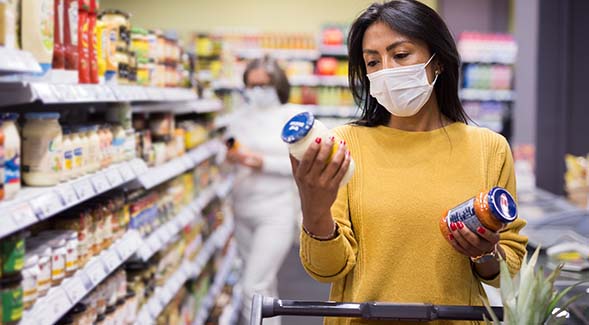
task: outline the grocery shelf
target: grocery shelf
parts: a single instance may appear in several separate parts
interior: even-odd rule
[[[142,159],[135,159],[130,161],[116,164],[98,172],[91,174],[51,187],[23,187],[14,199],[1,202],[0,206],[3,216],[0,220],[0,238],[27,227],[33,224],[53,216],[71,207],[135,179],[147,168]]]
[[[16,73],[38,73],[42,71],[41,67],[30,52],[14,49],[4,47],[0,47],[0,74],[2,75]]]
[[[479,101],[511,101],[515,100],[515,92],[511,90],[501,90],[479,89],[474,89],[464,88],[460,90],[460,97],[462,100]]]
[[[346,45],[321,45],[319,49],[320,53],[325,56],[348,56],[348,50]]]
[[[466,56],[465,58],[464,54],[461,58],[462,63],[475,63],[494,64],[498,64],[511,65],[515,64],[516,61],[514,57],[504,57],[496,56],[491,53],[488,54],[490,55],[484,56],[474,56],[470,57]]]
[[[200,309],[197,313],[193,325],[203,325],[208,317],[217,297],[219,296],[231,271],[234,260],[237,255],[236,243],[232,242],[229,247],[220,268],[216,275],[213,283],[206,297],[202,301]]]
[[[289,81],[292,86],[308,86],[312,87],[317,86],[329,86],[348,87],[348,76],[331,76],[309,75],[295,75],[289,77]]]
[[[254,48],[248,49],[240,49],[234,50],[234,54],[239,57],[245,59],[252,59],[261,58],[268,55],[276,59],[289,60],[309,60],[313,61],[318,59],[321,55],[320,51],[316,50],[308,49],[276,49]]]
[[[23,104],[39,101],[45,104],[93,103],[96,102],[136,102],[189,101],[199,99],[193,90],[184,88],[164,88],[122,85],[78,84],[39,82],[20,81],[18,82],[6,82],[0,83],[0,106]]]
[[[241,309],[243,302],[243,291],[238,283],[233,289],[233,293],[231,302],[223,311],[221,316],[219,320],[219,325],[228,324],[237,324],[238,322]]]
[[[237,114],[238,113],[233,112],[232,113],[228,113],[220,116],[216,116],[214,124],[216,129],[220,129],[226,127],[228,127],[232,121],[236,118]]]
[[[199,113],[207,113],[220,111],[223,107],[223,102],[215,99],[200,99],[196,100],[192,100],[180,102],[168,102],[149,104],[133,105],[132,108],[133,112],[137,113],[160,112],[170,112],[176,114]]]
[[[218,152],[221,143],[217,140],[211,140],[203,144],[181,156],[158,166],[147,168],[139,175],[138,180],[141,185],[146,189],[150,189],[191,169]]]
[[[184,260],[178,269],[165,284],[164,286],[156,288],[153,295],[149,300],[142,308],[139,312],[136,320],[136,324],[153,324],[155,320],[176,294],[187,280],[199,276],[202,270],[214,253],[216,249],[223,246],[229,238],[233,225],[231,220],[229,219],[210,236],[202,247],[198,256],[192,261]],[[230,248],[235,246],[231,244]]]
[[[20,325],[42,325],[55,323],[109,275],[112,273],[130,257],[131,257],[138,247],[140,243],[140,235],[135,231],[129,230],[122,238],[114,242],[111,247],[99,255],[94,257],[80,270],[72,277],[64,280],[61,285],[50,289],[46,296],[38,299],[32,309],[24,312]]]
[[[202,218],[200,214],[202,209],[206,207],[214,198],[216,189],[219,185],[215,184],[204,190],[202,192],[193,202],[186,207],[174,218],[158,228],[158,229],[142,240],[142,244],[137,252],[138,257],[145,261],[149,260],[154,254],[164,248],[173,237],[192,221],[196,218]]]

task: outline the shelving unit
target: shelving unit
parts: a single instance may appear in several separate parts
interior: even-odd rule
[[[47,295],[37,301],[31,310],[24,312],[20,325],[37,325],[53,324],[62,316],[66,313],[87,294],[135,253],[141,242],[139,234],[136,231],[128,230],[124,237],[115,242],[111,247],[100,255],[92,258],[87,264],[72,277],[64,280],[61,285],[50,289]]]
[[[348,50],[346,45],[340,45],[336,46],[332,45],[321,45],[319,48],[321,55],[328,56],[347,56],[348,54]]]
[[[264,55],[268,55],[276,59],[289,60],[297,59],[302,60],[314,60],[318,59],[321,55],[320,51],[316,50],[306,50],[302,49],[298,50],[290,49],[275,49],[253,48],[247,49],[238,49],[233,52],[237,57],[245,59],[253,59],[263,57]]]
[[[136,179],[140,175],[146,171],[147,167],[141,159],[134,160],[117,164],[93,174],[88,175],[51,187],[24,187],[14,199],[1,202],[0,209],[4,215],[0,220],[0,238],[25,228],[33,224],[51,217],[69,208]]]

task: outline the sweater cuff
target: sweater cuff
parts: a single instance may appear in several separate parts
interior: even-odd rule
[[[303,230],[301,233],[301,257],[306,268],[317,277],[326,278],[333,277],[340,273],[346,266],[349,254],[345,238],[340,231],[337,236],[330,240],[318,240],[311,237]]]

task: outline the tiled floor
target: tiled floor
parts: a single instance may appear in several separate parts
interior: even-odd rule
[[[293,246],[282,267],[278,275],[279,281],[279,294],[281,299],[304,300],[328,300],[329,290],[330,285],[317,282],[307,275],[300,262],[298,254],[298,247]],[[318,325],[322,324],[322,319],[317,317],[299,317],[289,316],[283,318],[282,325]]]

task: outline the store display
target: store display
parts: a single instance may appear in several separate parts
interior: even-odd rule
[[[285,125],[282,132],[282,140],[288,144],[289,150],[292,156],[299,160],[301,160],[305,152],[312,143],[318,139],[325,142],[330,141],[334,136],[332,132],[322,123],[318,120],[310,112],[306,112],[295,115]],[[350,165],[345,175],[340,183],[340,186],[347,184],[353,175],[355,168],[354,160],[350,160]],[[332,152],[327,160],[329,161],[337,151],[339,147],[339,140],[334,138],[333,143]]]
[[[501,230],[505,225],[514,221],[518,218],[517,207],[514,197],[506,190],[499,187],[495,187],[489,191],[482,192],[470,199],[447,212],[440,222],[440,230],[446,239],[450,241],[450,228],[454,229],[455,225],[459,223],[463,224],[474,233],[480,232],[481,226],[495,232]]]

